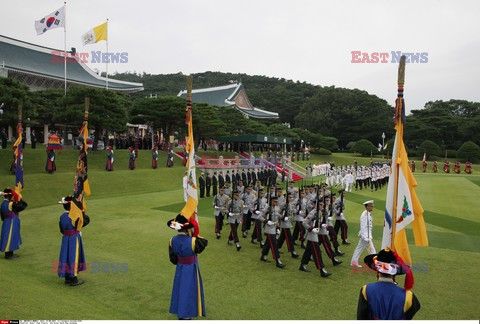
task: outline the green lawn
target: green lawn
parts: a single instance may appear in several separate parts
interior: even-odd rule
[[[51,269],[52,262],[58,260],[61,237],[58,228],[58,219],[63,209],[56,203],[58,199],[71,192],[77,153],[66,149],[57,159],[58,172],[50,176],[44,172],[45,151],[27,149],[25,153],[25,183],[24,198],[30,205],[21,215],[23,244],[19,253],[21,257],[13,261],[0,260],[0,318],[41,319],[81,318],[86,319],[176,319],[167,313],[175,267],[168,260],[168,240],[175,232],[166,227],[166,222],[177,214],[183,206],[182,177],[184,169],[177,158],[173,169],[165,168],[166,155],[161,153],[157,171],[150,168],[150,151],[141,151],[136,170],[128,170],[127,150],[115,150],[115,172],[104,172],[105,152],[89,154],[89,176],[93,193],[86,203],[92,223],[82,231],[87,262],[128,263],[128,273],[95,273],[91,271],[80,276],[87,283],[79,287],[66,287]],[[350,272],[349,261],[356,244],[362,201],[375,198],[374,225],[375,247],[380,249],[386,188],[376,192],[365,190],[348,194],[346,214],[352,246],[342,247],[344,264],[334,267],[326,261],[327,269],[334,274],[328,278],[320,278],[319,272],[303,273],[298,271],[299,261],[291,259],[285,251],[283,259],[287,266],[285,270],[279,270],[272,264],[259,262],[260,250],[247,239],[241,239],[241,253],[226,244],[226,229],[220,241],[214,238],[211,199],[201,199],[199,209],[201,234],[209,239],[209,247],[199,256],[204,285],[208,319],[355,319],[359,288],[364,284],[376,280],[373,274]],[[430,248],[410,246],[413,262],[427,264],[428,273],[415,273],[416,284],[414,290],[423,305],[415,319],[479,319],[480,311],[475,307],[480,295],[479,266],[480,226],[479,215],[480,175],[422,174],[417,172],[418,194],[424,208],[429,234]],[[8,172],[12,151],[0,150],[0,186],[13,185],[14,177]],[[341,164],[352,158],[346,154],[335,154],[327,158]],[[314,156],[320,162],[326,158]]]

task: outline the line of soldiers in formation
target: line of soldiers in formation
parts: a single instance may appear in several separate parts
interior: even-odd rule
[[[299,243],[304,250],[299,271],[310,272],[307,267],[308,263],[312,260],[323,278],[332,275],[325,268],[320,247],[322,245],[328,257],[334,266],[343,263],[335,257],[345,255],[339,248],[340,244],[336,237],[340,231],[342,243],[348,246],[348,225],[344,215],[345,205],[344,197],[345,193],[343,189],[339,191],[339,198],[326,184],[307,186],[297,191],[292,181],[287,188],[286,196],[279,185],[268,186],[266,192],[258,180],[253,188],[252,184],[245,188],[240,180],[240,184],[232,191],[229,183],[220,188],[220,192],[213,197],[213,202],[215,221],[215,231],[217,239],[221,238],[225,217],[230,230],[227,240],[228,245],[235,244],[237,251],[241,250],[238,231],[240,226],[241,236],[246,239],[252,226],[251,243],[258,244],[261,249],[260,261],[269,262],[267,255],[271,252],[278,268],[284,268],[285,264],[280,259],[280,250],[285,243],[288,251],[294,259],[301,258],[294,248]]]
[[[470,175],[473,171],[471,162],[467,161],[465,164],[464,172]],[[461,165],[458,161],[454,163],[454,165],[453,172],[459,174],[461,173]],[[450,162],[446,160],[444,163],[443,167],[443,171],[446,173],[450,173]],[[432,171],[436,174],[438,170],[437,161],[433,161]],[[416,167],[415,165],[415,161],[412,160],[410,163],[410,167],[412,172],[415,172]],[[427,169],[427,163],[426,161],[422,161],[422,172],[425,173]]]
[[[232,188],[236,188],[245,184],[256,184],[258,180],[261,186],[274,186],[280,178],[283,183],[286,179],[286,174],[278,175],[275,167],[268,167],[256,169],[245,169],[231,170],[227,170],[224,177],[223,171],[209,173],[202,172],[199,178],[199,184],[200,198],[210,197],[210,191],[215,196],[220,188],[224,187],[228,183]],[[390,172],[390,165],[384,163],[380,164],[372,164],[372,166],[359,166],[355,169],[354,165],[333,167],[326,170],[326,181],[325,182],[328,187],[340,187],[346,191],[351,192],[355,186],[355,190],[366,188],[371,188],[372,191],[380,189],[387,183]]]

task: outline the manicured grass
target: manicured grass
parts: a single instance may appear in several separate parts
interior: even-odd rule
[[[89,174],[93,194],[86,201],[91,224],[82,231],[87,262],[128,263],[128,273],[95,273],[92,268],[79,276],[87,282],[81,287],[66,287],[56,274],[51,272],[52,262],[58,260],[61,237],[58,228],[58,220],[63,209],[55,203],[61,196],[71,193],[77,152],[67,150],[58,155],[57,166],[59,171],[51,176],[44,171],[45,151],[27,149],[25,153],[25,183],[24,198],[29,204],[28,209],[21,213],[23,245],[18,252],[22,257],[13,261],[0,260],[0,318],[41,319],[176,319],[168,311],[175,267],[168,260],[168,240],[175,232],[166,227],[166,222],[177,214],[183,206],[182,177],[184,169],[176,158],[174,168],[165,168],[165,153],[161,153],[158,170],[150,169],[150,151],[140,151],[137,170],[129,171],[127,150],[115,151],[115,172],[105,172],[105,152],[89,154]],[[355,319],[359,289],[362,285],[375,280],[375,275],[370,273],[352,273],[349,262],[357,241],[358,224],[363,201],[375,198],[374,223],[375,247],[380,250],[386,188],[379,191],[362,190],[347,195],[346,217],[349,223],[349,239],[353,245],[340,247],[346,253],[341,266],[333,267],[323,254],[327,269],[334,274],[328,278],[321,278],[310,262],[311,273],[298,272],[299,261],[290,258],[284,246],[282,258],[288,268],[281,270],[259,261],[260,249],[241,237],[242,250],[238,252],[226,243],[228,231],[225,227],[221,240],[215,240],[211,198],[200,199],[199,209],[201,234],[209,240],[209,246],[199,257],[205,290],[208,319]],[[480,314],[476,305],[480,295],[480,284],[477,270],[480,266],[478,247],[480,243],[480,222],[478,218],[480,175],[468,175],[416,174],[419,196],[424,208],[429,234],[430,248],[410,246],[413,262],[426,264],[428,272],[415,272],[415,291],[423,306],[415,319],[478,319]],[[13,185],[14,177],[8,171],[12,151],[0,151],[0,186]],[[339,164],[350,157],[335,153],[328,160],[334,160]],[[414,242],[408,230],[409,241]]]

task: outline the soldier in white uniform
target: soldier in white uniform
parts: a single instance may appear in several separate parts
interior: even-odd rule
[[[373,199],[368,201],[364,202],[365,210],[362,214],[360,218],[360,230],[358,235],[360,238],[357,246],[353,254],[351,261],[351,266],[363,267],[358,261],[364,249],[368,247],[368,254],[377,254],[373,243],[372,232],[372,212],[374,207],[374,203]]]
[[[277,244],[278,250],[282,247],[284,242],[286,242],[288,252],[290,252],[293,258],[297,258],[300,256],[296,253],[291,232],[292,225],[292,221],[294,217],[295,211],[295,207],[293,197],[293,195],[287,194],[287,202],[283,209],[283,213],[280,219],[279,225],[280,231],[280,235],[278,239]]]
[[[263,213],[260,214],[260,218],[264,224],[264,232],[267,237],[264,245],[262,249],[262,254],[260,260],[264,262],[270,262],[266,257],[268,254],[269,248],[272,252],[272,256],[276,261],[276,266],[280,268],[284,268],[285,266],[280,259],[280,255],[277,247],[276,232],[276,228],[278,224],[279,220],[281,216],[281,210],[278,205],[278,200],[276,196],[271,196],[271,206],[265,209]]]
[[[265,196],[263,188],[258,188],[258,195],[256,200],[254,204],[254,210],[252,214],[252,219],[254,222],[254,229],[252,233],[251,239],[251,243],[255,244],[260,243],[260,247],[264,246],[263,245],[263,241],[262,228],[263,223],[260,216],[264,210],[268,207],[267,200],[264,196]]]
[[[319,245],[318,238],[320,223],[320,218],[315,207],[305,218],[302,224],[305,230],[305,238],[307,242],[305,250],[301,260],[301,264],[299,270],[306,272],[310,272],[306,266],[307,266],[312,256],[314,262],[322,277],[327,277],[332,274],[326,271],[324,265]],[[319,209],[321,209],[323,205],[322,202],[318,202]]]
[[[229,211],[227,221],[230,225],[231,231],[229,235],[227,243],[231,246],[232,242],[233,240],[238,251],[240,251],[241,247],[239,243],[238,232],[238,225],[241,223],[243,214],[243,201],[240,197],[239,192],[235,191],[233,194],[233,199],[229,203],[228,209]]]
[[[252,187],[253,186],[249,185],[246,190],[246,191],[243,195],[244,207],[243,211],[242,230],[242,237],[246,239],[249,229],[250,231],[251,226],[251,222],[252,214],[254,210],[254,203],[256,199],[256,194],[252,191]]]
[[[220,192],[214,196],[213,201],[214,208],[215,224],[215,231],[217,239],[220,239],[222,229],[223,225],[223,219],[227,212],[227,203],[229,202],[230,198],[226,195],[225,195],[223,187],[221,189],[220,187]]]
[[[348,171],[345,177],[345,190],[349,192],[353,191],[352,190],[352,187],[354,182],[354,178],[353,174],[349,171]]]

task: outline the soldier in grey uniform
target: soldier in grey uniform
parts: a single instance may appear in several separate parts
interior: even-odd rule
[[[226,182],[225,185],[224,190],[224,194],[228,196],[232,197],[232,190],[230,186],[230,182]]]
[[[346,219],[344,215],[345,205],[344,200],[345,190],[340,190],[339,192],[340,196],[336,200],[334,205],[336,218],[334,229],[337,236],[338,235],[338,231],[341,230],[341,234],[342,244],[345,245],[350,245],[350,243],[347,239],[348,235],[348,225],[346,221]]]
[[[282,215],[280,219],[279,225],[280,231],[280,235],[278,239],[277,244],[278,249],[282,249],[281,248],[284,242],[286,241],[288,253],[289,251],[294,259],[299,257],[295,250],[294,244],[291,232],[292,225],[292,221],[294,217],[295,213],[295,206],[293,198],[293,195],[287,194],[287,202],[283,209]]]
[[[245,191],[244,183],[243,180],[239,180],[236,188],[233,188],[240,193],[240,196],[244,196],[243,195]]]
[[[304,235],[305,235],[303,225],[302,225],[304,218],[307,214],[306,208],[307,206],[307,199],[305,198],[305,194],[303,190],[299,190],[299,198],[294,202],[295,208],[295,213],[294,217],[295,225],[293,233],[293,237],[294,245],[296,245],[295,242],[298,238],[301,242],[301,248],[305,248],[304,241],[305,240]]]
[[[240,251],[241,247],[239,243],[238,232],[238,225],[242,222],[243,208],[243,201],[240,197],[239,192],[235,191],[233,194],[233,199],[229,202],[228,211],[228,215],[227,222],[229,223],[231,230],[227,241],[228,245],[231,245],[233,240],[238,251]]]
[[[242,229],[242,237],[246,239],[249,229],[250,231],[251,226],[251,222],[252,214],[254,210],[254,203],[256,199],[256,194],[252,191],[252,187],[250,184],[247,188],[245,193],[244,193],[242,198],[244,202],[243,214]]]
[[[333,217],[335,209],[334,204],[336,200],[336,194],[332,192],[331,195],[331,199],[329,199],[328,211],[327,213],[328,217],[327,218],[327,228],[330,240],[335,250],[335,254],[338,256],[343,256],[345,253],[339,250],[339,244],[337,240],[337,236],[335,231],[334,228],[333,221]]]
[[[297,190],[294,186],[294,182],[292,182],[294,181],[290,182],[290,185],[287,190],[287,194],[291,194],[294,199],[298,198],[297,197]]]
[[[331,259],[334,266],[342,263],[342,261],[340,261],[335,258],[336,254],[332,248],[329,238],[329,233],[327,228],[328,226],[327,221],[329,210],[329,202],[330,200],[327,196],[325,199],[325,203],[324,210],[322,210],[321,221],[321,225],[319,228],[319,235],[318,233],[320,243],[322,244],[326,252],[328,257]]]
[[[318,240],[319,229],[320,221],[319,215],[316,214],[317,209],[315,207],[305,218],[302,224],[305,230],[305,238],[307,242],[305,250],[301,260],[301,264],[299,270],[306,272],[310,272],[306,266],[307,266],[312,256],[313,256],[313,260],[322,277],[327,277],[332,274],[325,270],[319,245]],[[322,204],[323,203],[319,202],[319,208],[322,209]]]
[[[278,205],[278,200],[276,196],[271,196],[271,206],[265,208],[264,212],[260,214],[260,218],[264,224],[264,232],[267,237],[264,245],[262,249],[262,254],[260,260],[264,262],[270,262],[266,257],[268,254],[269,248],[272,252],[272,256],[276,261],[276,266],[280,268],[284,268],[285,266],[280,259],[280,255],[277,246],[276,233],[276,229],[279,220],[281,216],[281,210]]]
[[[252,214],[252,219],[254,222],[254,229],[252,233],[251,239],[251,243],[255,244],[260,243],[260,247],[264,246],[263,245],[262,227],[263,223],[261,219],[260,215],[265,212],[265,208],[269,205],[267,203],[267,199],[264,197],[265,195],[263,188],[259,188],[257,198],[254,204],[254,210]]]
[[[213,201],[214,208],[215,224],[215,231],[217,239],[220,239],[222,229],[223,225],[223,219],[227,212],[227,203],[228,203],[230,199],[224,192],[224,188],[220,188],[220,190],[219,194],[215,195]]]

